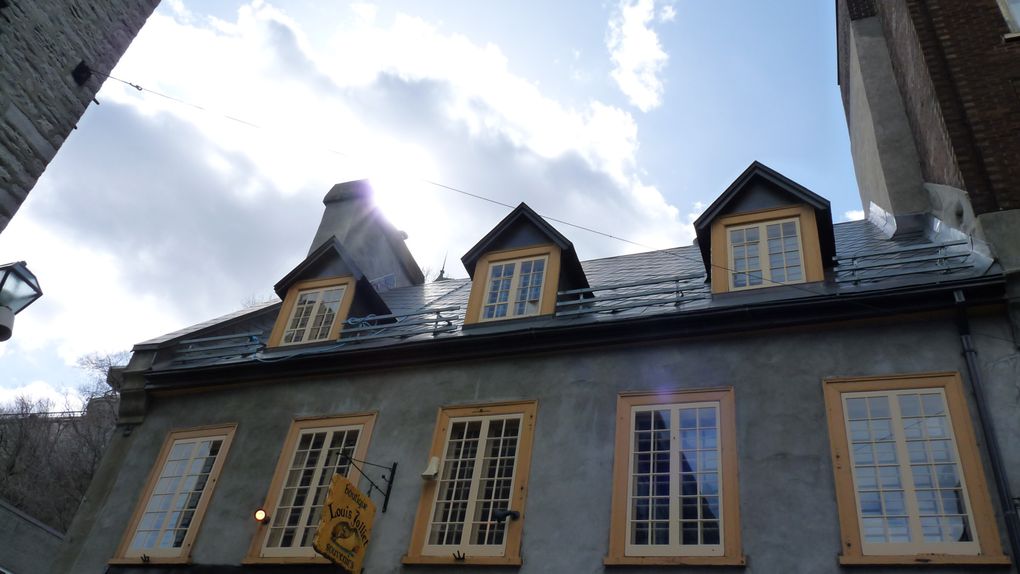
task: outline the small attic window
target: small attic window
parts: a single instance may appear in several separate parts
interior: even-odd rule
[[[353,289],[353,277],[339,277],[298,282],[287,291],[269,346],[293,345],[338,339],[343,321],[347,318],[347,314],[350,309]]]
[[[813,210],[805,206],[787,208],[720,217],[713,224],[716,245],[721,247],[713,250],[712,261],[714,279],[713,292],[738,291],[823,280],[823,273]]]
[[[507,250],[487,253],[478,260],[467,312],[467,323],[499,321],[554,313],[558,278],[561,261],[561,250],[552,244],[519,249]]]
[[[589,288],[589,284],[571,242],[525,204],[521,203],[460,259],[472,280],[471,291],[464,320],[465,326],[477,323],[484,323],[555,314],[558,291]]]
[[[542,295],[548,258],[548,254],[535,258],[526,258],[495,262],[489,264],[488,281],[488,289],[483,302],[480,320],[484,321],[538,315],[541,310]]]
[[[736,290],[781,284],[802,283],[805,279],[803,264],[800,225],[799,217],[727,227],[727,244],[730,256],[729,282],[731,290]]]
[[[831,207],[827,200],[759,162],[753,162],[706,210],[694,223],[700,249],[713,294],[741,291],[795,284],[824,281],[826,268],[832,268],[835,252],[835,241],[831,217]]]

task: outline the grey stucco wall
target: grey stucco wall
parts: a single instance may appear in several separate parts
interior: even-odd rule
[[[63,541],[63,536],[58,532],[42,524],[0,500],[0,567],[15,574],[48,574],[54,556]]]
[[[8,0],[0,5],[0,132],[0,232],[4,229],[47,165],[84,112],[104,80],[95,74],[84,86],[77,85],[70,74],[82,59],[94,69],[107,73],[111,70],[160,0]]]
[[[292,417],[375,410],[379,412],[367,459],[400,465],[388,512],[377,516],[365,569],[370,574],[402,572],[466,572],[464,568],[402,566],[422,485],[418,473],[423,470],[440,406],[519,399],[538,399],[539,405],[523,536],[521,573],[648,572],[648,568],[603,567],[608,545],[616,399],[619,391],[730,386],[735,387],[742,538],[748,565],[742,569],[684,567],[684,572],[825,573],[845,571],[837,565],[840,540],[822,388],[823,377],[965,370],[956,330],[949,318],[916,318],[889,323],[844,324],[801,331],[794,330],[594,349],[589,351],[513,357],[355,375],[288,380],[187,395],[155,396],[144,424],[134,430],[111,494],[73,568],[72,572],[102,572],[118,543],[166,433],[173,429],[236,421],[236,437],[192,553],[194,564],[240,564],[256,529],[250,513],[262,504]],[[976,339],[1002,445],[1018,444],[1017,355],[1008,340],[1009,328],[1000,318],[976,319]],[[1017,490],[1020,462],[1016,449],[1007,449],[1007,465]],[[969,567],[922,567],[924,573],[971,572]],[[899,570],[879,567],[867,571],[885,573]]]

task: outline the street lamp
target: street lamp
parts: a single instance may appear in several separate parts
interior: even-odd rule
[[[35,276],[23,261],[0,265],[0,341],[7,341],[12,334],[14,315],[32,303],[43,294]]]

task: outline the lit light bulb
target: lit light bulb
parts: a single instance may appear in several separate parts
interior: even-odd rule
[[[264,522],[267,518],[267,514],[265,510],[260,508],[255,511],[254,516],[255,520],[259,522]]]

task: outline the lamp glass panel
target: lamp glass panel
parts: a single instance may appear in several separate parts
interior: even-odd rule
[[[0,292],[0,306],[4,306],[10,308],[15,314],[29,304],[39,295],[37,287],[27,281],[18,273],[13,269],[7,269],[8,276],[7,279],[3,284],[3,288]]]

